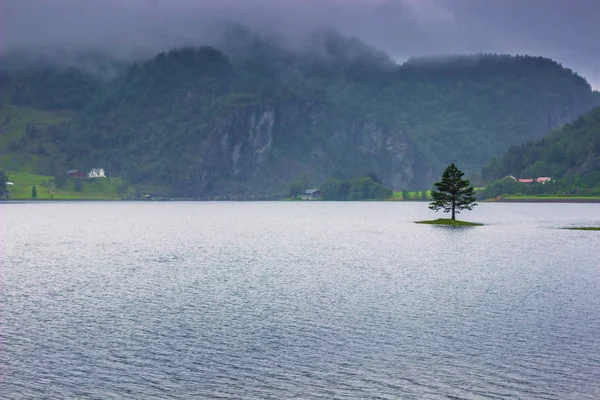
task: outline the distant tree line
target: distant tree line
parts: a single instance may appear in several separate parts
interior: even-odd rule
[[[393,191],[385,186],[380,182],[374,181],[372,177],[356,177],[356,178],[345,180],[341,180],[333,178],[328,179],[321,187],[321,191],[323,200],[340,201],[375,200],[387,199],[392,196]]]
[[[403,189],[401,193],[402,197],[402,200],[407,201],[411,200],[415,200],[428,201],[429,197],[426,188],[421,191],[416,191],[412,192],[412,196],[411,193],[407,189]]]

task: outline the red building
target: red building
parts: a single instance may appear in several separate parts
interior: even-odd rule
[[[67,175],[72,178],[85,178],[86,175],[80,170],[77,169],[67,170]]]

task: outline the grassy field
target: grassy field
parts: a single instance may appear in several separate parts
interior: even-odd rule
[[[85,200],[114,200],[122,198],[118,192],[119,179],[114,179],[110,180],[104,179],[86,180],[82,181],[82,190],[79,192],[75,191],[75,181],[69,178],[63,188],[56,188],[53,177],[41,175],[19,172],[7,172],[8,181],[13,183],[13,185],[7,186],[10,192],[9,200]],[[32,199],[32,187],[36,185],[37,197]]]
[[[440,218],[440,219],[424,221],[417,221],[414,223],[421,224],[441,225],[450,226],[481,226],[484,224],[478,223],[474,223],[465,221],[446,219]]]

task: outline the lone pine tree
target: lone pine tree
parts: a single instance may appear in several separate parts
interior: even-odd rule
[[[464,173],[458,169],[453,162],[447,167],[443,173],[441,181],[434,184],[437,190],[432,190],[431,195],[433,200],[428,207],[436,212],[442,208],[445,213],[452,211],[451,219],[455,221],[455,215],[465,209],[470,210],[477,205],[474,189],[471,185],[469,180],[462,179]]]

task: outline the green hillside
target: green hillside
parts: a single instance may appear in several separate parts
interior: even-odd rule
[[[74,199],[97,200],[112,200],[126,198],[134,195],[129,191],[121,190],[120,186],[122,183],[118,180],[101,179],[80,181],[81,187],[77,190],[75,180],[71,179],[66,180],[63,186],[57,187],[56,181],[54,177],[20,172],[6,172],[7,181],[14,184],[7,187],[10,193],[5,198],[12,200],[67,200]],[[32,189],[35,185],[37,197],[32,198]]]
[[[308,51],[292,51],[243,30],[224,38],[220,50],[209,47],[175,49],[122,67],[112,79],[102,79],[75,68],[0,72],[0,83],[4,85],[2,117],[22,121],[3,124],[0,140],[0,168],[52,175],[71,168],[105,167],[134,185],[166,188],[174,196],[195,197],[211,194],[284,192],[288,182],[304,173],[314,186],[334,175],[356,176],[374,172],[392,189],[420,189],[431,184],[447,164],[455,161],[472,176],[492,158],[512,146],[538,137],[600,104],[600,95],[581,77],[551,60],[539,57],[498,55],[482,55],[414,59],[397,66],[385,54],[358,41],[334,35],[315,36]]]
[[[51,172],[52,166],[52,159],[57,157],[59,153],[48,136],[52,131],[70,120],[70,113],[65,111],[53,112],[40,110],[27,107],[21,107],[3,103],[0,107],[0,169],[21,171],[33,173],[39,171]]]
[[[551,132],[540,140],[534,141],[529,141],[523,145],[511,147],[503,156],[486,167],[485,174],[492,178],[499,178],[509,175],[528,177],[550,176],[558,178],[563,178],[569,175],[580,175],[600,171],[600,106],[558,129]]]
[[[486,192],[486,197],[494,197],[499,194],[516,193],[536,194],[541,193],[580,194],[600,195],[600,106],[558,129],[551,132],[541,139],[536,141],[530,141],[522,145],[511,147],[500,159],[496,159],[484,168],[484,174],[487,178],[500,180],[489,186]],[[510,179],[501,179],[510,175],[520,178],[550,177],[555,181],[545,184],[528,185],[515,183]]]

